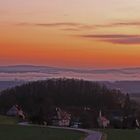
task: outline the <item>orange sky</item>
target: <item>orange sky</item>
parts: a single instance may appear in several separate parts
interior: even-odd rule
[[[47,65],[54,66],[92,68],[103,67],[101,68],[114,67],[133,67],[140,66],[140,20],[140,4],[139,0],[105,0],[107,1],[99,0],[36,0],[27,1],[23,0],[0,0],[0,65],[21,64]]]

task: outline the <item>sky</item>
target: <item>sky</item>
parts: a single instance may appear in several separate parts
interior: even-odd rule
[[[140,65],[140,0],[69,0],[0,0],[0,65],[30,64],[35,65],[42,65],[77,68],[110,68],[133,67],[139,67]]]

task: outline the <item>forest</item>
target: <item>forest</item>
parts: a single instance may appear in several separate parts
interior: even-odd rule
[[[2,114],[6,114],[7,110],[14,105],[17,104],[22,108],[27,115],[29,119],[34,118],[32,117],[37,116],[44,120],[47,120],[49,123],[50,116],[54,115],[53,114],[53,110],[57,107],[64,108],[67,110],[71,108],[80,109],[85,108],[89,108],[93,110],[98,113],[101,110],[106,111],[106,112],[110,110],[123,110],[123,112],[128,114],[133,113],[135,109],[133,104],[135,104],[130,101],[128,93],[127,95],[126,95],[117,90],[108,89],[107,87],[96,82],[95,82],[73,79],[59,78],[61,79],[51,79],[44,81],[40,81],[30,82],[20,86],[17,86],[13,88],[5,90],[0,93],[0,113]]]

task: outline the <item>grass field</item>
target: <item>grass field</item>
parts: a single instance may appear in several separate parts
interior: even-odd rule
[[[103,131],[106,135],[107,133],[107,140],[140,140],[140,130],[126,130],[112,129],[108,129],[104,130],[100,130]]]
[[[20,126],[16,125],[18,121],[16,118],[12,117],[2,116],[0,114],[0,140],[83,140],[85,136],[86,135],[80,132],[78,132],[67,130],[58,129],[46,128],[41,127],[27,126]]]
[[[83,140],[83,139],[85,136],[85,134],[78,132],[67,130],[53,129],[49,128],[37,127],[32,127],[13,125],[0,125],[0,140]]]
[[[19,121],[17,119],[13,117],[9,117],[0,115],[0,124],[15,124]]]

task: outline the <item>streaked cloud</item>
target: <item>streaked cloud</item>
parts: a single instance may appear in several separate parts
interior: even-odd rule
[[[76,31],[76,32],[81,30],[77,28],[64,28],[61,30],[66,31]]]
[[[35,26],[46,27],[47,28],[51,27],[62,28],[60,29],[64,28],[63,29],[68,31],[69,30],[77,31],[80,30],[78,31],[82,30],[93,29],[96,27],[94,25],[90,25],[81,23],[69,22],[61,22],[47,23],[30,23],[22,22],[24,23],[19,23],[15,25],[22,26]]]
[[[105,27],[123,26],[140,26],[140,22],[122,22],[100,25],[90,25],[81,23],[71,22],[56,22],[52,23],[19,23],[15,25],[22,26],[36,26],[50,28],[56,28],[60,29],[64,31],[77,31],[88,30],[100,28]],[[88,38],[101,41],[108,42],[115,44],[129,44],[127,45],[136,44],[140,44],[140,35],[136,35],[120,34],[99,34],[101,35],[93,34],[88,34],[84,35],[79,35],[79,36],[84,38]]]
[[[98,40],[108,42],[115,44],[129,44],[127,45],[132,44],[140,44],[140,35],[133,35],[119,34],[104,34],[102,35],[80,35],[80,37],[94,39],[94,40]]]
[[[72,27],[77,27],[82,26],[84,25],[79,23],[65,22],[59,22],[61,23],[57,22],[59,23],[36,23],[33,25],[37,26],[41,26],[54,27],[61,27],[65,26]]]
[[[136,39],[134,36],[133,38],[129,38],[119,39],[111,39],[106,41],[111,42],[117,44],[129,44],[127,45],[131,44],[129,45],[134,44],[140,44],[140,37],[136,37]]]
[[[93,38],[100,38],[104,39],[115,38],[127,38],[140,37],[139,35],[130,35],[116,34],[105,34],[101,35],[82,35],[82,37]]]
[[[37,26],[50,27],[56,27],[67,26],[76,27],[74,26],[78,27],[76,26],[82,26],[83,24],[71,22],[61,22],[47,23],[32,23],[24,22],[20,22],[22,23],[18,23],[15,25],[24,26],[30,25],[33,26]]]
[[[64,28],[64,30],[70,31],[69,30],[73,31],[71,30],[75,31],[90,30],[104,28],[120,27],[132,26],[135,27],[139,27],[140,25],[140,21],[133,21],[135,22],[129,21],[131,22],[118,22],[103,24],[87,24],[83,23],[69,22],[60,22],[44,23],[30,23],[26,22],[18,23],[15,25],[22,26],[36,26],[45,27],[49,27]]]
[[[140,21],[130,21],[128,22],[116,22],[112,23],[104,24],[95,25],[96,28],[100,28],[111,27],[122,27],[125,26],[123,27],[128,26],[137,26],[135,27],[140,26]]]

